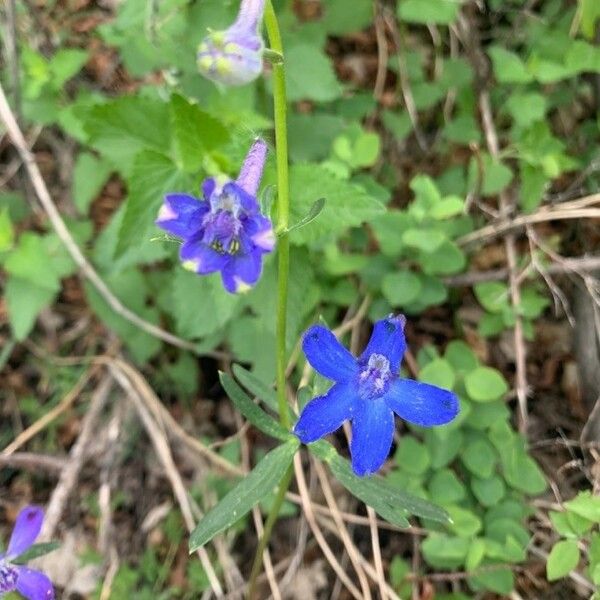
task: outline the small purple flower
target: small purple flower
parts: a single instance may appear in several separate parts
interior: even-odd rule
[[[203,198],[199,199],[190,195],[177,193],[167,194],[155,223],[167,232],[183,239],[180,255],[184,267],[203,276],[220,270],[225,289],[231,293],[248,291],[259,279],[262,269],[262,258],[264,254],[272,252],[275,245],[275,236],[271,220],[261,213],[256,197],[266,158],[267,146],[263,140],[257,139],[251,148],[236,181],[218,181],[214,178],[205,179],[202,186]]]
[[[459,401],[453,392],[424,383],[399,377],[400,364],[406,348],[404,332],[405,317],[401,316],[390,316],[376,323],[367,346],[358,359],[341,345],[330,330],[321,325],[314,325],[307,330],[303,338],[303,350],[309,362],[317,372],[336,382],[326,394],[313,399],[305,406],[293,431],[303,443],[311,443],[338,429],[347,420],[351,420],[352,434],[350,448],[353,470],[357,476],[374,474],[384,463],[392,446],[394,427],[394,413],[408,422],[424,427],[443,425],[453,420],[459,412]]]
[[[43,510],[36,506],[27,506],[19,512],[6,553],[0,555],[0,597],[5,593],[16,591],[29,600],[53,600],[55,596],[52,584],[48,577],[41,572],[16,564],[12,562],[32,546],[39,533],[42,526],[44,515]]]
[[[259,31],[264,9],[265,0],[242,0],[239,13],[235,22],[227,29],[223,31],[210,32],[198,47],[197,58],[198,69],[207,79],[230,86],[244,85],[256,79],[262,71],[262,56],[264,48],[264,43]]]

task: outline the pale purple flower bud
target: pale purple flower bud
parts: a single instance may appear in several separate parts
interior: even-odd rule
[[[261,139],[256,139],[253,145],[247,155],[242,166],[236,183],[249,194],[256,197],[258,190],[264,167],[267,154],[267,144]]]
[[[235,22],[227,30],[212,32],[199,44],[197,55],[197,63],[199,71],[210,80],[229,86],[235,86],[247,84],[257,78],[262,71],[262,56],[264,48],[264,43],[259,31],[264,9],[264,0],[242,0],[239,13]]]

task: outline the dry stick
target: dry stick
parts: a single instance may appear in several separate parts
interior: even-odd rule
[[[0,84],[0,115],[11,139],[22,159],[39,200],[47,214],[53,227],[69,253],[84,275],[107,303],[113,311],[145,332],[172,345],[192,352],[197,353],[195,344],[182,339],[143,319],[125,306],[112,292],[83,254],[70,233],[53,201],[35,160],[29,149],[7,100],[3,89]],[[217,352],[206,352],[205,355],[217,358],[222,358],[222,354]]]
[[[58,474],[64,469],[67,461],[63,458],[56,457],[33,453],[24,452],[20,453],[17,452],[7,456],[0,454],[0,467],[8,467],[18,469],[23,469],[31,471],[39,471],[44,473],[53,475]]]
[[[106,403],[112,387],[112,379],[108,377],[103,379],[93,394],[89,407],[83,419],[81,432],[71,450],[68,461],[62,471],[58,482],[52,494],[46,509],[45,517],[41,532],[39,537],[40,541],[49,541],[54,535],[57,526],[60,520],[67,501],[76,484],[82,466],[84,462],[88,444],[95,432],[97,422]]]
[[[156,421],[160,423],[173,437],[201,456],[209,460],[214,465],[230,475],[241,476],[246,474],[243,470],[230,463],[217,453],[212,451],[197,439],[186,432],[171,415],[142,375],[130,364],[121,358],[99,357],[99,361],[105,364],[115,366],[126,374],[144,398]]]
[[[19,434],[9,445],[5,447],[0,456],[8,456],[12,454],[34,437],[46,427],[54,420],[69,409],[81,393],[90,379],[98,369],[98,367],[92,367],[91,369],[83,373],[73,387],[58,404],[30,426]]]
[[[395,44],[398,63],[398,69],[399,79],[402,96],[414,130],[416,139],[420,148],[423,152],[427,152],[427,144],[426,139],[420,127],[418,113],[412,92],[408,71],[404,55],[404,46],[401,33],[395,16],[385,7],[383,7],[385,21],[392,36]]]
[[[376,33],[377,51],[378,60],[376,78],[373,93],[374,97],[379,103],[382,99],[385,88],[388,61],[389,55],[385,32],[385,22],[381,14],[381,9],[380,2],[376,0],[373,4],[375,32]]]
[[[331,486],[324,468],[318,460],[313,460],[313,464],[329,509],[330,508],[332,517],[338,529],[340,538],[344,545],[349,558],[358,577],[363,595],[364,600],[369,600],[372,598],[368,581],[362,568],[358,556],[358,552],[352,541],[351,537],[340,514]]]
[[[378,576],[373,566],[362,554],[358,553],[358,558],[366,573],[373,581],[377,581]],[[339,537],[339,533],[336,524],[327,518],[322,517],[318,517],[318,521],[322,524],[324,528],[331,532],[334,535]],[[384,582],[387,595],[393,600],[402,600],[388,583]]]
[[[468,23],[462,14],[458,22],[462,28],[468,53],[478,81],[479,93],[479,106],[486,143],[490,155],[497,161],[499,156],[499,143],[494,123],[489,93],[486,88],[488,65],[487,59],[480,47],[478,32],[474,23]],[[516,390],[519,408],[519,428],[522,433],[526,432],[528,424],[527,394],[528,390],[526,375],[526,353],[522,318],[518,311],[515,316],[514,333],[516,377]],[[521,305],[521,298],[517,270],[517,257],[514,234],[508,232],[504,238],[509,274],[509,285],[512,305],[515,310]],[[499,195],[499,206],[501,214],[507,219],[510,215],[513,207],[511,200],[506,192],[502,191]]]
[[[564,220],[590,218],[600,218],[600,208],[567,208],[563,206],[550,209],[542,209],[535,213],[527,215],[523,215],[493,223],[463,236],[456,240],[459,246],[464,246],[476,242],[492,239],[530,225],[545,222]],[[592,196],[583,198],[582,200],[594,198],[596,202],[600,201],[600,194],[596,194]]]
[[[539,265],[539,270],[548,275],[566,274],[580,270],[586,272],[600,270],[600,256],[585,256],[578,258],[563,258],[562,263],[553,263],[549,265]],[[470,272],[454,276],[443,277],[444,284],[451,287],[468,287],[479,283],[493,281],[502,281],[508,277],[508,269],[495,269],[486,271]],[[527,278],[535,277],[536,273],[532,271],[526,274]]]
[[[360,592],[352,582],[339,562],[325,538],[318,524],[312,509],[311,501],[303,471],[300,454],[296,453],[294,457],[294,467],[296,479],[302,500],[302,507],[310,528],[325,557],[339,578],[350,593],[357,600],[362,600]]]
[[[178,503],[188,530],[191,534],[195,525],[191,507],[187,492],[177,469],[164,433],[152,417],[145,404],[142,396],[129,379],[126,373],[112,363],[109,370],[133,404],[140,417],[149,436],[159,459],[164,468]],[[205,547],[198,549],[197,553],[209,580],[212,590],[219,599],[223,596],[223,590],[211,563]]]

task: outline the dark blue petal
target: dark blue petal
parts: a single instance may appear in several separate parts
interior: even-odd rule
[[[260,252],[252,252],[250,253],[231,256],[228,262],[222,270],[222,275],[223,283],[227,291],[231,293],[245,292],[255,285],[259,278],[262,270],[262,258]]]
[[[19,556],[24,552],[33,544],[41,529],[43,521],[44,515],[42,508],[35,506],[26,506],[18,514],[6,553],[7,557],[12,558]]]
[[[381,398],[363,399],[357,404],[352,421],[352,438],[350,446],[353,472],[360,477],[370,475],[378,471],[384,463],[389,454],[393,439],[394,427],[394,418],[393,413]]]
[[[255,197],[247,192],[237,184],[233,182],[229,182],[223,186],[223,192],[237,197],[241,206],[246,213],[251,216],[259,212],[259,206]]]
[[[321,325],[314,325],[305,332],[302,343],[303,350],[309,362],[316,371],[325,377],[340,382],[346,382],[358,374],[358,365],[356,360],[348,350],[344,348],[330,330]]]
[[[294,428],[294,432],[303,443],[311,443],[337,430],[347,420],[353,417],[355,404],[358,399],[353,386],[349,384],[335,384],[325,395],[314,398],[304,408]]]
[[[199,200],[191,195],[181,194],[167,194],[165,198],[155,223],[164,230],[169,233],[185,239],[187,239],[194,234],[201,228],[203,217],[209,209],[208,203]]]
[[[411,423],[424,427],[443,425],[453,420],[459,412],[459,402],[457,396],[452,392],[429,384],[407,379],[397,379],[392,384],[383,398],[390,409],[403,419]]]
[[[180,250],[180,257],[186,268],[196,273],[203,275],[222,270],[232,258],[228,255],[220,253],[203,243],[201,234],[197,234],[184,243]]]
[[[372,334],[367,346],[361,355],[359,361],[366,364],[372,354],[379,354],[384,356],[390,361],[390,370],[392,374],[397,374],[399,370],[400,364],[406,348],[406,342],[403,329],[404,328],[405,320],[403,316],[391,316],[375,323]]]
[[[44,574],[38,571],[30,569],[26,567],[16,566],[18,573],[18,577],[16,589],[23,596],[29,600],[54,600],[55,596],[53,586],[49,578]]]

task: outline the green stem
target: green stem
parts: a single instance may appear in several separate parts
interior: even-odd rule
[[[287,102],[284,60],[273,63],[273,80],[274,114],[277,172],[277,224],[276,229],[278,236],[277,250],[278,254],[278,282],[276,324],[276,379],[278,407],[280,422],[287,429],[291,428],[286,391],[286,332],[289,268],[289,240],[287,232],[290,212],[287,127]],[[258,545],[249,580],[248,599],[252,600],[256,592],[256,582],[262,567],[262,560],[292,477],[293,471],[291,465],[280,482],[277,495],[267,518],[262,536]],[[267,0],[265,15],[265,23],[271,51],[283,57],[283,47],[277,17],[271,0]]]
[[[265,523],[263,534],[261,538],[255,555],[249,580],[248,595],[248,599],[251,600],[255,597],[257,580],[263,564],[263,555],[269,541],[273,527],[276,522],[293,474],[293,465],[290,466],[279,484],[278,492]]]
[[[278,408],[281,424],[288,429],[290,425],[288,406],[286,395],[286,332],[289,262],[289,240],[286,231],[289,225],[289,184],[287,128],[287,100],[284,62],[273,64],[273,85],[277,172],[277,209],[278,255],[278,292],[276,334],[277,348],[277,366],[276,373]],[[271,50],[283,56],[283,47],[277,18],[271,0],[268,0],[265,13],[265,22]]]

